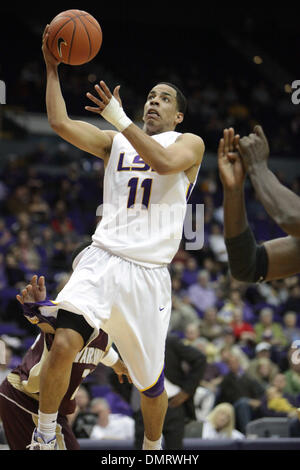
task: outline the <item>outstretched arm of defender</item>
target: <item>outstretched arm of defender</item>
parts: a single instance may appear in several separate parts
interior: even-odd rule
[[[54,131],[65,140],[84,151],[92,154],[103,159],[104,161],[108,160],[115,131],[103,131],[96,127],[88,123],[82,121],[69,119],[64,99],[62,95],[58,73],[58,67],[59,63],[53,56],[49,50],[47,45],[48,35],[48,24],[44,31],[42,49],[46,66],[47,77],[46,96],[46,104],[49,123]]]
[[[240,139],[238,146],[239,151],[246,169],[249,175],[257,196],[272,219],[288,234],[296,237],[300,237],[300,198],[294,193],[280,182],[268,166],[269,150],[269,145],[267,139],[261,126],[256,125],[253,133]]]

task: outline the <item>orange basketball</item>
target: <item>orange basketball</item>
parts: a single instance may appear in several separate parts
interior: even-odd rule
[[[47,44],[49,49],[58,61],[71,65],[79,65],[84,64],[90,61],[96,56],[100,49],[102,42],[102,31],[98,22],[93,16],[86,12],[81,10],[71,9],[58,14],[51,22],[49,26],[49,35]]]

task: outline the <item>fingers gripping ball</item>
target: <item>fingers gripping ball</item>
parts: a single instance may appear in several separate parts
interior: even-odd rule
[[[66,64],[73,65],[79,65],[84,64],[92,60],[98,53],[102,44],[102,30],[97,20],[91,15],[84,11],[71,9],[63,12],[57,15],[51,22],[49,26],[49,35],[47,44],[49,49],[57,60]]]

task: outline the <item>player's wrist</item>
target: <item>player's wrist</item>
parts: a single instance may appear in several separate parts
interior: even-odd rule
[[[113,95],[101,114],[101,116],[111,123],[114,127],[122,133],[132,122],[128,117],[121,106],[116,98]]]
[[[101,362],[105,365],[109,367],[114,367],[118,361],[119,357],[117,353],[113,348],[114,347],[110,347],[109,351],[106,354],[102,359]]]

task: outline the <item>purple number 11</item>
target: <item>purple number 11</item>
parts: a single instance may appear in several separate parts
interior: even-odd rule
[[[130,188],[128,199],[127,208],[132,208],[135,203],[138,186],[138,184],[139,178],[135,177],[136,178],[131,178],[128,183],[128,187]],[[152,183],[153,180],[151,178],[147,178],[142,181],[141,186],[143,188],[143,192],[142,205],[148,209],[150,198],[151,193]]]

